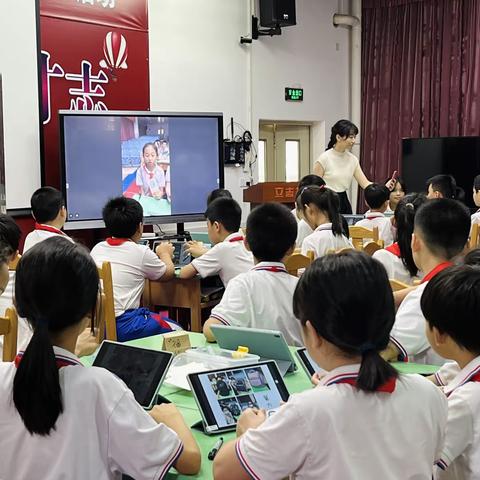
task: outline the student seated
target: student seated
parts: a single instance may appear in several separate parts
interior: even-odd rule
[[[462,188],[458,187],[457,186],[455,178],[452,175],[440,174],[434,176],[427,180],[427,199],[436,199],[440,198],[455,199],[460,201],[464,200],[465,193]]]
[[[392,223],[390,218],[385,216],[384,213],[388,207],[390,191],[383,185],[372,183],[366,187],[364,193],[366,202],[370,210],[365,215],[365,219],[359,221],[354,225],[369,229],[378,228],[379,234],[379,238],[384,241],[384,246],[390,246],[393,242]]]
[[[413,232],[415,215],[419,207],[426,202],[426,197],[422,194],[412,193],[403,198],[398,204],[394,213],[394,224],[396,227],[396,242],[384,249],[378,250],[373,254],[373,258],[381,262],[387,271],[388,278],[400,281],[409,285],[422,278],[423,274],[419,270],[414,261],[411,246],[411,240]]]
[[[31,198],[31,206],[32,214],[35,220],[35,230],[29,233],[26,237],[23,250],[24,254],[26,252],[37,243],[42,241],[52,236],[61,236],[73,241],[62,230],[67,218],[67,213],[62,193],[55,188],[46,186],[39,189],[34,192]]]
[[[21,235],[21,231],[13,218],[7,215],[0,214],[0,242],[1,248],[0,255],[7,258],[7,263],[17,261],[19,256],[19,244]],[[13,298],[15,279],[15,270],[8,271],[9,277],[8,283],[3,291],[0,290],[0,316],[4,315],[7,308],[13,307],[14,302]],[[22,349],[27,345],[31,337],[32,333],[26,320],[22,318],[18,318],[18,325],[17,348]],[[3,336],[0,336],[0,359],[3,351]]]
[[[421,300],[422,311],[427,321],[427,337],[431,346],[442,358],[455,360],[456,372],[442,388],[448,399],[448,419],[445,436],[445,440],[440,458],[437,463],[436,480],[472,480],[480,478],[480,420],[478,414],[480,407],[480,327],[478,320],[480,316],[480,268],[468,265],[448,268],[437,275],[426,287]]]
[[[446,399],[436,386],[419,375],[401,375],[378,354],[387,346],[395,314],[392,294],[385,271],[379,263],[361,252],[350,251],[334,255],[327,255],[315,261],[300,278],[294,297],[294,311],[303,328],[303,336],[308,352],[316,363],[327,372],[319,381],[316,388],[290,396],[289,400],[268,418],[264,410],[248,409],[243,412],[237,423],[237,439],[225,444],[216,456],[213,467],[215,479],[246,480],[250,478],[280,479],[290,476],[305,479],[355,480],[360,479],[430,479],[443,442],[443,434],[447,416]]]
[[[117,332],[117,338],[121,342],[163,333],[179,328],[176,324],[150,311],[146,308],[139,308],[145,280],[164,281],[170,280],[174,274],[174,266],[172,261],[173,247],[169,242],[162,242],[154,253],[148,246],[138,244],[143,232],[143,209],[139,202],[133,199],[122,197],[117,197],[108,201],[102,212],[104,222],[110,237],[98,244],[92,249],[91,254],[96,263],[100,266],[105,260],[111,263]]]
[[[393,190],[390,191],[389,196],[389,203],[385,213],[391,214],[394,213],[400,200],[407,194],[407,187],[403,179],[397,176]],[[385,180],[384,184],[387,185],[391,178]]]
[[[251,254],[245,247],[243,234],[239,233],[242,212],[240,207],[234,199],[222,197],[212,201],[207,207],[205,214],[209,238],[214,246],[203,254],[181,269],[179,274],[179,278],[191,278],[198,274],[203,278],[218,274],[225,286],[237,275],[249,271],[253,266],[253,258]]]
[[[106,369],[95,367],[85,368],[74,353],[77,337],[92,320],[98,294],[99,279],[96,265],[84,248],[65,239],[57,237],[48,239],[32,248],[19,262],[16,275],[15,298],[19,315],[27,318],[33,330],[33,337],[24,352],[20,352],[13,363],[0,363],[0,412],[2,431],[0,438],[0,478],[47,479],[67,479],[71,480],[120,478],[121,472],[139,479],[161,478],[172,465],[181,472],[195,474],[200,469],[200,454],[197,444],[179,412],[173,405],[157,405],[148,413],[137,403],[132,393],[120,379]]]
[[[343,248],[353,248],[352,244],[344,234],[342,224],[342,218],[340,214],[340,202],[337,193],[325,186],[310,186],[304,188],[299,197],[299,202],[301,206],[304,219],[314,231],[303,240],[302,247],[302,254],[306,254],[309,251],[313,251],[315,259],[324,255],[331,249],[336,250]]]
[[[477,175],[474,180],[473,189],[473,200],[475,204],[476,207],[479,207],[477,211],[473,214],[471,216],[471,220],[472,224],[475,223],[480,223],[480,175]]]
[[[429,364],[442,365],[445,361],[431,349],[425,334],[425,320],[420,308],[420,301],[424,290],[430,280],[441,271],[451,265],[454,258],[462,252],[468,239],[470,227],[470,215],[466,207],[457,201],[450,199],[438,199],[427,202],[419,208],[414,221],[414,231],[412,237],[412,251],[415,264],[425,275],[420,286],[414,289],[405,297],[397,311],[395,323],[391,333],[391,342],[388,349],[384,354],[387,359],[400,359]]]
[[[212,202],[218,198],[228,198],[232,199],[233,198],[231,193],[229,190],[221,188],[220,188],[212,190],[208,195],[207,198],[207,206]]]
[[[220,324],[282,331],[288,344],[302,346],[300,327],[293,314],[292,307],[293,293],[298,279],[288,273],[283,262],[294,250],[297,231],[297,224],[291,212],[284,206],[278,203],[266,203],[252,210],[247,220],[246,246],[253,254],[256,266],[248,272],[238,275],[229,283],[219,304],[212,309],[211,315],[204,325],[203,332],[208,341],[215,340],[210,328],[211,324]]]

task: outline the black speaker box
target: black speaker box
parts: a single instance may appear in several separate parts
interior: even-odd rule
[[[261,27],[274,28],[278,26],[282,27],[296,25],[296,19],[295,0],[259,0],[260,6],[260,23]]]

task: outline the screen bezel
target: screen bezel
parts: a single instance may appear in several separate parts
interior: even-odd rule
[[[233,367],[222,368],[189,374],[187,378],[189,384],[193,395],[199,409],[202,419],[204,431],[207,435],[214,435],[234,430],[236,429],[236,423],[228,426],[220,427],[217,425],[216,420],[205,393],[202,385],[199,379],[199,375],[208,375],[216,373],[236,371],[240,369],[251,367],[267,366],[275,382],[279,394],[283,402],[287,401],[290,395],[280,372],[274,360],[262,362],[254,364],[240,365]]]
[[[135,399],[146,410],[151,409],[156,400],[156,396],[162,384],[168,370],[173,359],[173,353],[160,350],[149,349],[131,345],[127,345],[123,343],[106,340],[104,340],[101,345],[97,353],[92,366],[104,368],[118,377],[117,373],[113,372],[103,365],[100,364],[110,348],[118,348],[127,351],[148,351],[164,358],[161,368],[158,369],[146,395],[145,402],[141,403],[136,397]],[[129,385],[126,386],[130,389]],[[136,394],[132,391],[134,395]]]
[[[59,115],[60,161],[61,187],[62,193],[65,200],[65,206],[68,212],[66,184],[65,143],[64,118],[74,116],[109,116],[120,117],[124,116],[143,117],[171,117],[190,118],[194,117],[205,118],[216,118],[218,130],[218,151],[219,183],[217,188],[224,188],[223,136],[223,114],[219,112],[179,112],[123,111],[116,110],[106,111],[91,111],[59,110],[58,115]],[[144,217],[143,224],[163,224],[205,221],[203,208],[201,212],[194,212],[186,214],[179,214]],[[97,219],[69,220],[68,217],[64,227],[65,230],[71,230],[95,228],[105,228],[103,220]]]
[[[311,378],[316,372],[306,354],[306,347],[302,347],[302,348],[297,349],[296,354],[300,361],[303,367],[306,374]]]

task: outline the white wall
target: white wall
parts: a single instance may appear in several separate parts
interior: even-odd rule
[[[19,0],[9,1],[1,0],[0,5],[0,72],[3,78],[3,101],[6,185],[7,209],[29,207],[31,193],[40,186],[40,166],[39,123],[36,35],[35,0]]]

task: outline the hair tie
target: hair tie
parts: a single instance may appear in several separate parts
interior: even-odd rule
[[[362,355],[363,355],[368,352],[372,351],[376,351],[377,349],[375,345],[370,343],[365,343],[361,345],[360,344],[359,350]]]
[[[415,207],[414,206],[412,203],[407,203],[406,206],[406,208],[410,208],[414,210]]]

